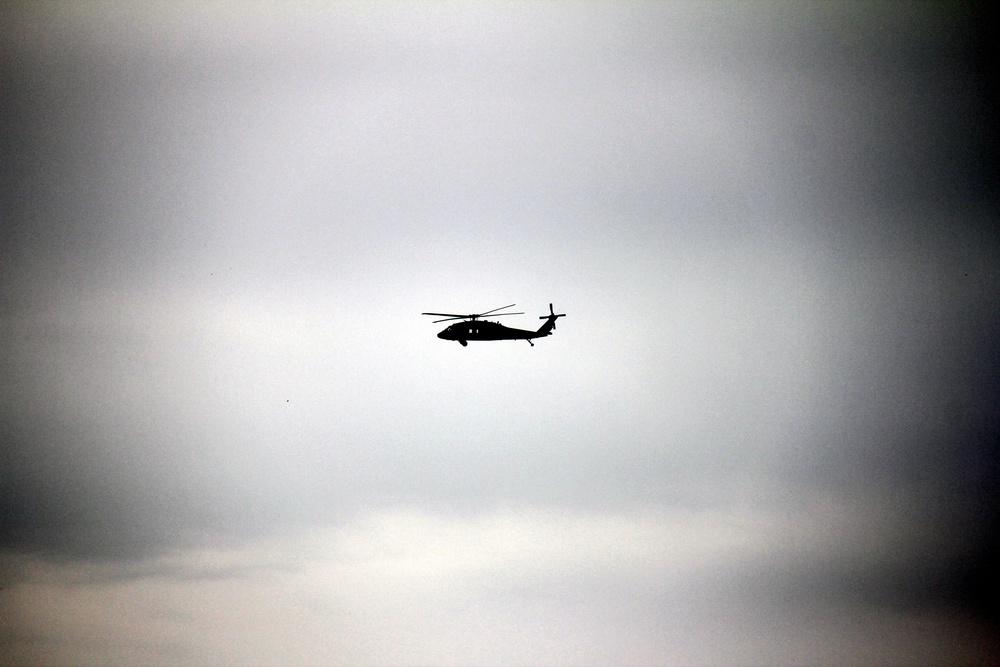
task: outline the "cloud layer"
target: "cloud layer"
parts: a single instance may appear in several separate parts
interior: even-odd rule
[[[995,587],[987,566],[996,554],[998,261],[993,80],[978,16],[954,8],[761,4],[472,7],[175,6],[142,9],[114,4],[3,9],[0,283],[0,565],[0,655],[5,662],[139,663],[554,664],[964,663],[994,656]],[[551,302],[568,315],[540,344],[446,345],[422,311],[475,312],[516,301],[527,314],[507,324],[532,328]]]

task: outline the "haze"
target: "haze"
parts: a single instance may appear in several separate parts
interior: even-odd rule
[[[954,665],[996,663],[996,557],[998,268],[995,87],[986,13],[961,3],[301,3],[11,3],[0,9],[0,369],[0,664],[338,665]],[[552,336],[535,341],[446,343],[424,312],[479,312],[516,302],[509,326],[536,329],[550,302],[565,316]]]

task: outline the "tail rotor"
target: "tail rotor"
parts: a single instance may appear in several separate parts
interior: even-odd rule
[[[550,316],[540,316],[539,319],[546,320],[550,320],[552,324],[552,330],[556,329],[555,322],[557,318],[566,316],[563,314],[554,314],[553,303],[550,303]]]

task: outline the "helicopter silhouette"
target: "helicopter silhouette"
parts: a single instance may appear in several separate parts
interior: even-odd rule
[[[550,302],[550,315],[538,317],[546,322],[536,331],[525,330],[507,327],[499,323],[479,319],[487,315],[494,317],[525,314],[521,312],[497,312],[517,305],[512,304],[477,314],[464,315],[426,312],[421,315],[442,316],[443,319],[435,320],[434,323],[455,320],[464,320],[449,326],[436,336],[441,339],[458,341],[463,347],[467,346],[469,340],[487,341],[504,340],[525,340],[533,347],[532,339],[549,336],[555,328],[555,322],[557,318],[565,316],[565,314],[555,314]]]

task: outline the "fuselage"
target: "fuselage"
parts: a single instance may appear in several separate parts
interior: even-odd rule
[[[438,338],[449,340],[456,340],[460,342],[472,340],[484,341],[497,340],[510,340],[531,339],[548,335],[548,332],[542,333],[538,331],[532,331],[507,327],[499,323],[482,320],[471,320],[450,325],[438,334]]]

